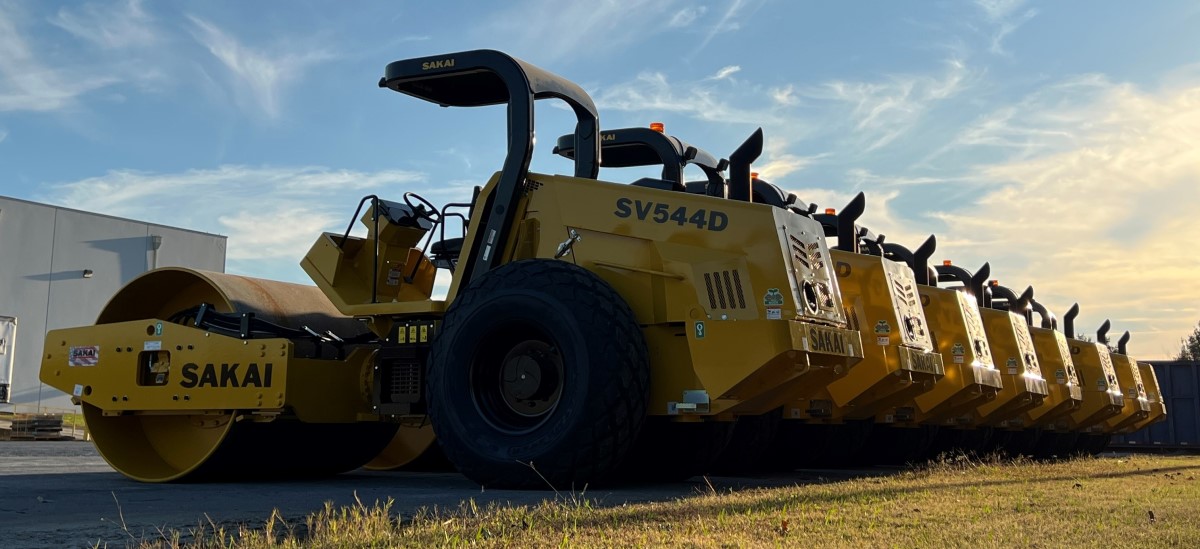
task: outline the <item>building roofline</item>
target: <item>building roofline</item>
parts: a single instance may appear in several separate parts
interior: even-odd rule
[[[203,231],[175,226],[110,215],[72,208],[17,198],[4,195],[0,195],[0,199],[9,200],[30,205],[49,208],[99,217],[145,225],[149,226],[181,231],[201,235],[217,237],[222,239],[227,240],[229,236],[216,233],[211,233]]]

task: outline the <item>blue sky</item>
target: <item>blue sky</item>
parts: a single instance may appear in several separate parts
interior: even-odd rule
[[[596,99],[606,129],[664,122],[668,131],[723,157],[759,126],[765,129],[768,149],[755,170],[810,202],[838,208],[860,189],[868,194],[866,225],[914,248],[930,232],[939,235],[938,257],[972,268],[989,260],[998,279],[1017,288],[1033,283],[1042,302],[1060,313],[1076,300],[1083,306],[1078,325],[1089,330],[1111,316],[1115,332],[1133,330],[1132,351],[1149,359],[1173,354],[1200,317],[1199,261],[1193,240],[1200,235],[1200,31],[1200,7],[1191,2],[1117,2],[981,0],[975,2],[599,1],[315,3],[301,2],[0,2],[0,194],[229,235],[229,272],[305,282],[297,263],[319,231],[343,228],[361,195],[395,197],[411,189],[439,203],[464,199],[499,166],[504,153],[504,111],[499,108],[445,110],[375,87],[385,65],[392,60],[479,48],[500,49],[578,82]],[[563,109],[540,109],[535,171],[569,173],[570,164],[550,154],[550,142],[570,128]],[[608,180],[630,181],[630,173],[601,172]]]

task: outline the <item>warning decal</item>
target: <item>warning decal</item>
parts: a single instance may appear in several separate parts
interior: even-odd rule
[[[785,298],[778,288],[769,288],[767,294],[764,295],[763,302],[766,313],[766,318],[770,320],[782,320],[782,306],[785,302]]]

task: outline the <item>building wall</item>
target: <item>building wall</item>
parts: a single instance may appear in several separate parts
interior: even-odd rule
[[[224,272],[226,237],[0,197],[0,315],[18,318],[17,336],[13,348],[13,368],[10,393],[11,404],[66,408],[71,406],[67,395],[40,383],[38,374],[44,337],[47,330],[91,324],[112,295],[129,280],[155,267],[180,266]],[[0,370],[0,384],[6,374]]]

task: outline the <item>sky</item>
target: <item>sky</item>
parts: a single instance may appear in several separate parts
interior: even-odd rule
[[[784,0],[675,0],[454,2],[21,2],[0,0],[0,195],[227,235],[229,273],[307,283],[298,262],[320,232],[343,230],[362,195],[395,199],[412,190],[437,204],[464,200],[500,166],[505,152],[504,108],[444,109],[376,86],[388,61],[483,48],[502,50],[579,83],[597,103],[604,129],[664,123],[668,132],[723,158],[760,126],[766,134],[766,151],[755,167],[762,177],[822,207],[840,208],[859,190],[868,195],[863,224],[912,249],[936,233],[936,260],[949,259],[972,270],[987,260],[1000,283],[1019,289],[1033,284],[1038,300],[1060,315],[1074,302],[1082,304],[1077,329],[1088,333],[1111,317],[1114,337],[1131,330],[1130,353],[1149,359],[1173,356],[1200,319],[1200,259],[1195,243],[1200,227],[1200,6],[1192,2],[1058,1],[811,2]],[[555,138],[573,128],[561,103],[540,102],[533,170],[569,174],[572,164],[550,153]],[[621,182],[636,180],[631,171],[603,170],[600,178]]]

